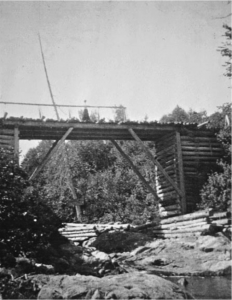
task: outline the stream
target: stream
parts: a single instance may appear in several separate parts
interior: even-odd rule
[[[186,277],[188,283],[186,287],[186,290],[192,294],[196,299],[231,299],[231,276],[217,276],[215,277]],[[169,280],[175,283],[179,282],[177,281],[182,277],[165,277],[165,279]]]

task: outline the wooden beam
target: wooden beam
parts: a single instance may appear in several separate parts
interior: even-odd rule
[[[186,212],[186,196],[185,187],[184,174],[183,161],[182,152],[182,148],[180,134],[179,132],[176,132],[177,151],[178,165],[179,172],[180,184],[180,188],[182,192],[181,203],[181,210],[182,214],[185,214]]]
[[[141,140],[133,130],[134,129],[130,128],[128,129],[131,134],[134,138],[142,147],[148,156],[157,167],[162,174],[163,174],[166,179],[173,187],[180,196],[182,196],[182,192],[168,174],[157,160],[152,154],[149,150],[143,143]]]
[[[120,146],[115,141],[111,139],[111,141],[113,144],[130,165],[133,170],[139,178],[146,186],[150,192],[155,198],[155,199],[159,201],[159,197],[157,195],[155,191],[149,184],[145,179],[138,169],[133,163],[129,157],[124,152]]]
[[[60,140],[56,141],[53,145],[49,150],[42,162],[36,169],[33,173],[29,179],[30,180],[36,179],[35,178],[44,167],[46,165],[50,158],[64,142],[66,138],[70,133],[73,129],[74,128],[69,128],[68,130],[63,136]]]
[[[14,129],[14,156],[15,160],[17,163],[18,165],[19,163],[19,130],[16,126]]]

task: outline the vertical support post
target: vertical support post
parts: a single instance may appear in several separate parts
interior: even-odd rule
[[[182,214],[185,214],[186,212],[186,194],[185,187],[184,174],[183,161],[182,150],[180,134],[179,132],[176,132],[177,151],[178,166],[179,172],[180,184],[180,188],[182,193],[181,200],[181,208]]]
[[[18,127],[15,127],[14,130],[14,156],[15,160],[17,163],[18,165],[19,163],[19,131]]]

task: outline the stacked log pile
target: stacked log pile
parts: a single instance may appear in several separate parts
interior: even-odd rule
[[[64,227],[59,229],[59,232],[64,236],[75,243],[81,243],[91,238],[96,237],[102,233],[105,232],[112,231],[125,230],[129,230],[129,229],[134,226],[127,224],[117,224],[119,223],[113,224],[86,224],[70,223],[66,223]]]
[[[157,159],[160,163],[166,172],[179,187],[179,180],[177,160],[176,145],[176,137],[175,133],[171,133],[159,139],[156,143],[156,151]],[[160,198],[159,207],[159,213],[161,218],[165,218],[181,214],[180,198],[175,190],[165,178],[163,174],[157,169],[156,183],[157,189],[157,194]]]
[[[204,232],[212,233],[214,232],[228,230],[231,232],[231,220],[230,213],[226,212],[216,212],[209,210],[204,210],[196,212],[179,216],[171,217],[165,219],[161,219],[159,223],[150,223],[140,226],[139,226],[134,229],[145,233],[145,232],[155,237],[162,238],[172,238],[185,237],[198,236]]]
[[[158,222],[152,222],[138,226],[127,224],[88,224],[66,223],[64,227],[58,230],[61,234],[76,244],[81,244],[91,238],[95,238],[104,232],[127,231],[133,231],[142,232],[158,238],[173,238],[184,237],[199,236],[204,232],[213,233],[219,231],[229,231],[231,234],[231,214],[228,212],[215,212],[211,210],[204,210],[188,214],[162,219]]]

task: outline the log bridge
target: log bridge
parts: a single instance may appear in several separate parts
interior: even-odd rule
[[[165,123],[153,122],[149,123],[125,122],[120,124],[114,123],[91,123],[81,122],[74,120],[49,120],[17,118],[0,118],[0,147],[12,150],[11,154],[18,163],[19,159],[19,144],[20,140],[54,140],[53,146],[48,152],[40,166],[34,172],[31,176],[31,180],[35,178],[47,163],[52,155],[65,140],[110,140],[125,159],[139,178],[158,202],[160,217],[166,218],[193,212],[199,200],[199,192],[205,180],[205,175],[203,169],[209,170],[212,165],[223,155],[223,151],[213,132],[205,128],[198,128],[197,124],[175,123]],[[156,174],[156,180],[155,185],[151,186],[133,162],[116,141],[118,140],[133,140],[140,145],[153,164]],[[143,141],[151,141],[155,142],[156,154],[152,153]]]

